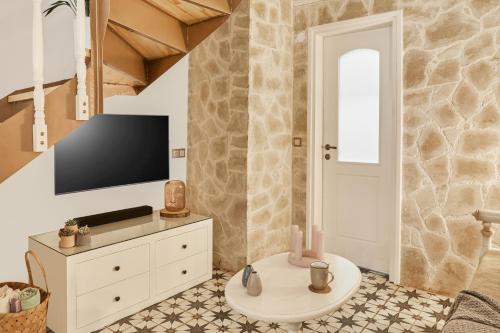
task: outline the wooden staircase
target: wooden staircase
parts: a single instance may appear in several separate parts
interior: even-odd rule
[[[118,95],[136,95],[146,88],[175,64],[222,24],[242,0],[91,0],[92,50],[87,56],[87,83],[91,116],[103,112],[103,98]],[[0,182],[2,182],[40,154],[33,152],[32,142],[33,106],[33,88],[18,90],[0,101]],[[75,106],[76,78],[44,85],[45,99],[45,114],[47,126],[49,148],[84,122],[75,120]]]

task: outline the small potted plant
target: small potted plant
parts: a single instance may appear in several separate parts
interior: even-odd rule
[[[69,230],[73,232],[73,234],[76,234],[78,231],[78,221],[75,219],[70,219],[65,222],[65,226],[64,229]]]
[[[77,233],[76,236],[76,245],[79,246],[83,246],[90,245],[91,243],[91,236],[90,229],[88,226],[84,226],[79,228]]]
[[[75,232],[71,230],[64,228],[59,230],[59,235],[60,239],[59,243],[59,247],[62,248],[71,248],[75,246]]]

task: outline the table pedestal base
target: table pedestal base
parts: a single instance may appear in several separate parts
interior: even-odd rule
[[[302,332],[301,325],[302,327],[302,323],[300,322],[298,323],[289,323],[287,324],[288,332],[291,333],[298,333]]]

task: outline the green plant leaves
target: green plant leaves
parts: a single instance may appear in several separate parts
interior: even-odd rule
[[[62,6],[65,6],[70,8],[74,15],[76,15],[77,9],[77,0],[57,0],[59,1],[55,1],[45,10],[43,12],[46,16],[50,15],[53,11]],[[85,0],[85,6],[86,16],[90,16],[90,2],[89,0]]]

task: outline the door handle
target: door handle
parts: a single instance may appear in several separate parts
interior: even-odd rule
[[[335,149],[336,151],[337,147],[338,146],[332,146],[328,144],[327,144],[324,146],[325,150],[328,150]]]

